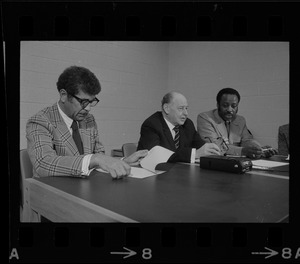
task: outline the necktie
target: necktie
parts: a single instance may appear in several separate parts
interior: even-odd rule
[[[228,142],[229,141],[230,133],[230,121],[226,121],[226,126],[228,138]]]
[[[179,126],[176,126],[172,129],[176,132],[175,133],[174,141],[176,149],[179,147],[179,140],[180,136],[179,131]]]
[[[72,136],[76,145],[78,149],[80,154],[84,154],[83,149],[83,147],[80,135],[78,128],[77,122],[75,121],[74,120],[71,126],[71,127],[73,131]]]

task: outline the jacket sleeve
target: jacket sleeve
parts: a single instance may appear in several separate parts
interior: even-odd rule
[[[192,140],[193,138],[191,145],[192,148],[194,148],[198,149],[202,147],[206,142],[206,141],[201,138],[199,134],[196,130],[193,123],[192,124]]]
[[[169,158],[168,162],[181,162],[190,163],[191,161],[191,154],[192,148],[190,148],[184,147],[186,148],[179,149]]]
[[[53,127],[46,119],[41,116],[36,116],[29,119],[26,126],[27,147],[30,158],[37,176],[41,177],[54,176],[75,176],[80,177],[81,175],[82,161],[85,155],[75,156],[58,156],[54,148],[52,131],[53,133]]]

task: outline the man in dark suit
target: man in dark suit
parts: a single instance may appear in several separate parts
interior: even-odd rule
[[[220,148],[215,143],[205,143],[200,137],[196,130],[192,121],[188,117],[188,111],[187,113],[188,106],[186,98],[182,94],[175,92],[170,92],[165,95],[162,100],[162,110],[155,113],[145,120],[141,127],[140,138],[137,150],[146,149],[150,150],[153,147],[157,145],[164,147],[175,152],[168,160],[170,162],[189,162],[193,163],[198,157],[206,155],[220,155]]]

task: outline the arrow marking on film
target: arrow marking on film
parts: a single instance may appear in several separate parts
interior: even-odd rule
[[[125,255],[123,258],[124,259],[132,256],[137,254],[136,252],[125,247],[122,248],[128,251],[126,252],[110,252],[110,254]]]
[[[265,259],[269,258],[278,254],[278,252],[269,248],[266,247],[264,248],[270,252],[252,252],[252,254],[261,255],[269,255],[265,257]]]

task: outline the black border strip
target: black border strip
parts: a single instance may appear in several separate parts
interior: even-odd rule
[[[3,24],[2,33],[5,43],[5,77],[4,88],[6,128],[9,180],[9,250],[10,262],[120,262],[121,258],[108,253],[112,251],[118,251],[126,245],[138,253],[138,257],[127,258],[133,262],[163,262],[167,263],[180,262],[254,262],[290,262],[295,261],[296,252],[299,247],[299,215],[298,211],[299,181],[296,165],[299,147],[297,122],[298,116],[297,100],[299,96],[298,82],[299,68],[299,3],[291,3],[267,1],[263,3],[216,2],[210,1],[204,3],[195,1],[186,3],[136,2],[96,2],[82,3],[78,1],[66,2],[10,2],[1,3],[1,11]],[[20,79],[20,40],[120,40],[215,41],[288,41],[290,45],[290,118],[291,128],[290,136],[292,140],[290,168],[290,212],[289,223],[269,224],[147,224],[70,224],[46,223],[38,224],[20,223],[18,206],[19,200],[19,141],[20,98],[18,91]],[[260,255],[252,256],[251,251],[261,251],[265,246],[282,252],[283,248],[292,249],[290,258],[284,260],[281,254],[267,259]],[[152,249],[152,259],[141,258],[144,248]],[[96,233],[102,238],[92,244],[92,237]],[[96,30],[92,23],[100,23],[100,30]],[[204,20],[206,25],[204,29],[200,29]],[[201,241],[202,233],[206,239]],[[54,240],[58,236],[62,241]],[[162,233],[167,234],[164,239]]]

